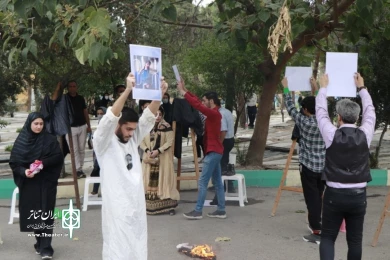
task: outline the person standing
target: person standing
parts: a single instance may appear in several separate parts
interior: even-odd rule
[[[85,155],[85,150],[87,137],[87,133],[91,133],[91,128],[89,116],[86,103],[84,97],[78,94],[78,87],[76,81],[72,80],[68,82],[68,96],[73,108],[73,122],[71,125],[71,129],[73,144],[75,160],[75,164],[78,178],[85,178],[86,176],[83,170],[84,161]],[[66,139],[69,145],[69,135],[66,135]]]
[[[172,125],[172,118],[173,110],[173,106],[170,102],[170,97],[169,93],[165,93],[162,100],[162,104],[164,111],[164,119],[168,124]]]
[[[249,125],[247,126],[251,129],[255,128],[254,127],[254,123],[256,118],[257,110],[257,96],[254,92],[252,96],[247,103],[247,112],[249,120]]]
[[[289,93],[287,77],[281,81],[284,88],[285,103],[287,111],[294,121],[300,132],[299,143],[299,165],[302,186],[305,201],[308,211],[308,217],[309,223],[308,227],[312,234],[303,237],[304,242],[305,241],[319,244],[321,239],[320,235],[321,231],[321,222],[322,196],[324,188],[324,185],[321,178],[321,174],[324,168],[325,162],[325,145],[318,126],[315,112],[315,96],[310,96],[306,97],[301,101],[303,115],[297,110]],[[316,88],[316,82],[312,77],[310,80],[312,88]]]
[[[328,75],[323,75],[320,81],[321,88],[316,99],[316,113],[319,127],[326,145],[326,156],[325,167],[322,174],[322,179],[327,182],[323,200],[322,230],[321,234],[320,260],[333,260],[335,256],[334,247],[343,219],[345,219],[348,248],[347,260],[362,260],[362,245],[364,220],[367,205],[366,194],[366,185],[371,179],[369,164],[369,149],[374,133],[376,120],[375,109],[370,96],[364,84],[364,80],[358,72],[354,77],[356,86],[362,101],[362,121],[360,127],[355,127],[361,110],[358,104],[348,99],[343,99],[337,102],[336,106],[337,118],[337,127],[333,125],[328,113],[327,94],[327,87],[329,82]]]
[[[221,123],[222,117],[219,111],[220,105],[220,101],[216,92],[209,92],[203,95],[202,102],[185,88],[184,82],[182,79],[177,85],[178,90],[184,97],[192,107],[199,111],[207,117],[205,123],[204,144],[206,155],[203,162],[203,166],[198,186],[198,197],[196,206],[194,210],[188,213],[182,214],[189,219],[202,219],[202,212],[207,192],[207,187],[211,177],[213,181],[218,201],[218,209],[212,213],[207,214],[208,217],[226,219],[225,200],[221,174],[221,167],[220,162],[223,152],[223,145],[221,141]]]
[[[218,109],[222,116],[221,127],[221,141],[223,144],[224,149],[220,164],[221,164],[221,174],[226,175],[233,174],[229,168],[229,157],[230,153],[234,146],[234,120],[232,112],[225,108],[221,107]],[[228,183],[228,188],[224,183],[224,190],[228,189],[228,192],[234,193],[233,181],[229,180]],[[218,200],[216,195],[213,200],[210,204],[213,205],[218,205]]]
[[[125,260],[132,259],[147,260],[147,223],[142,168],[138,152],[138,148],[143,139],[154,127],[157,113],[161,101],[152,101],[139,119],[137,112],[130,108],[123,109],[125,102],[135,85],[134,75],[130,73],[126,80],[127,87],[123,93],[112,106],[108,108],[105,115],[101,120],[94,134],[93,144],[100,168],[101,184],[103,199],[102,212],[103,260]],[[167,91],[167,84],[162,80],[162,95]]]
[[[174,144],[174,136],[172,128],[163,118],[164,116],[164,110],[161,105],[157,113],[156,124],[150,133],[143,140],[140,146],[144,153],[142,163],[143,178],[144,182],[146,203],[146,212],[150,215],[154,215],[168,213],[171,215],[175,215],[175,209],[178,205],[178,201],[180,197],[179,193],[176,187],[177,181],[174,169],[172,147]]]
[[[93,152],[93,169],[90,175],[92,177],[99,177],[100,175],[100,169],[99,164],[96,157],[95,152]],[[107,109],[108,108],[103,107],[99,107],[97,110],[97,112],[98,124],[105,114]],[[98,192],[100,185],[100,183],[94,183],[92,192],[91,192],[90,196],[94,197],[98,197]]]
[[[36,253],[41,255],[42,259],[52,259],[54,252],[51,244],[54,225],[54,211],[56,200],[58,179],[59,179],[64,160],[59,144],[56,137],[46,132],[45,128],[43,115],[34,111],[28,117],[23,127],[14,144],[11,154],[9,164],[12,170],[15,184],[19,189],[19,209],[20,219],[19,223],[21,232],[33,232],[36,239],[34,246]],[[30,164],[34,163],[37,159],[42,162],[43,168],[36,174],[31,173],[30,168]]]
[[[201,120],[202,126],[201,133],[197,133],[196,136],[196,147],[198,160],[200,158],[202,158],[202,153],[204,158],[205,155],[205,152],[203,143],[203,139],[204,133],[206,116],[205,116],[200,112],[198,111]],[[202,159],[198,162],[203,162],[203,159]]]

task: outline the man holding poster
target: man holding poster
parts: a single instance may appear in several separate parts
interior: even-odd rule
[[[102,189],[103,199],[102,212],[103,260],[127,260],[132,259],[147,260],[147,226],[145,196],[144,190],[142,169],[138,151],[138,147],[145,136],[151,131],[155,124],[157,112],[161,101],[152,101],[148,107],[144,109],[142,116],[138,119],[138,113],[130,108],[123,109],[125,102],[135,86],[135,77],[130,73],[126,80],[126,88],[122,95],[116,100],[112,107],[108,108],[106,114],[101,120],[94,134],[93,145],[101,169],[100,174],[102,181]],[[166,92],[168,85],[162,80],[162,95]]]
[[[322,179],[327,182],[323,200],[322,228],[320,250],[320,260],[334,260],[334,247],[341,223],[345,218],[348,247],[348,260],[362,260],[362,244],[364,220],[367,205],[366,196],[366,185],[371,179],[369,164],[369,148],[374,133],[376,120],[375,109],[370,96],[364,84],[363,78],[357,73],[355,77],[355,83],[362,101],[363,112],[361,125],[358,129],[355,124],[360,114],[360,105],[348,99],[343,99],[337,102],[336,106],[337,118],[337,127],[333,125],[329,117],[327,99],[328,75],[324,75],[320,81],[321,88],[316,99],[316,113],[320,130],[326,146],[326,152],[325,167],[322,174]]]
[[[289,92],[287,78],[283,78],[282,83],[284,88],[285,104],[288,112],[295,122],[300,132],[299,150],[300,173],[303,192],[308,211],[308,217],[309,223],[308,227],[312,234],[303,237],[303,241],[320,244],[321,222],[322,194],[324,189],[324,185],[321,179],[321,175],[325,162],[325,145],[318,127],[315,112],[315,96],[309,96],[304,98],[301,103],[303,114],[296,109]],[[313,88],[316,88],[316,82],[314,78],[310,78],[310,82]]]

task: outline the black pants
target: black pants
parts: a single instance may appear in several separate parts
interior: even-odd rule
[[[224,152],[223,150],[223,155],[220,162],[221,166],[221,171],[223,172],[227,170],[227,167],[229,163],[229,155],[231,151],[234,147],[234,138],[228,138],[230,139],[225,139],[223,142]]]
[[[324,189],[324,184],[321,178],[321,173],[314,172],[312,171],[302,164],[300,164],[300,170],[301,180],[305,202],[307,207],[309,216],[308,215],[309,223],[310,227],[314,230],[321,230],[321,221],[322,201],[322,197]]]
[[[249,125],[247,126],[252,127],[254,127],[254,122],[256,117],[257,111],[257,107],[255,106],[248,106],[247,109],[249,121]]]
[[[203,151],[203,156],[205,156],[204,149],[203,140],[203,136],[201,135],[197,135],[196,139],[196,143],[197,157],[200,158],[202,157],[202,153]]]
[[[40,230],[38,230],[34,231],[35,237],[37,242],[36,242],[35,246],[37,250],[42,254],[40,255],[47,255],[45,254],[52,255],[53,255],[54,251],[51,245],[52,239],[51,235],[53,234],[53,229],[45,229],[44,231]],[[48,235],[50,236],[45,236],[45,234]]]
[[[223,155],[220,162],[221,166],[221,171],[222,173],[227,170],[227,167],[229,163],[229,155],[234,146],[234,138],[228,138],[230,139],[225,139],[223,143],[224,150]],[[228,183],[228,190],[232,190],[234,188],[233,183],[233,181],[229,180]],[[218,202],[216,194],[213,200],[216,204]],[[226,192],[226,186],[224,182],[224,189]]]
[[[326,187],[323,200],[323,206],[322,225],[320,249],[320,260],[334,260],[334,244],[337,238],[343,219],[345,219],[346,227],[346,235],[348,246],[348,260],[362,260],[362,248],[363,226],[367,203],[366,200],[366,192],[365,188],[357,189],[337,189],[329,187]]]
[[[100,175],[100,167],[96,158],[94,158],[94,166],[93,171],[92,171],[90,176],[93,177],[99,177]],[[93,191],[92,192],[96,194],[96,192],[97,194],[99,189],[100,183],[94,183],[93,187]]]

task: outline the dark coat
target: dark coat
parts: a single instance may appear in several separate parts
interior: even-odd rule
[[[14,180],[19,189],[19,200],[20,228],[20,232],[43,231],[53,226],[54,220],[54,211],[56,199],[58,182],[64,161],[60,147],[56,137],[48,133],[44,130],[38,135],[32,136],[30,127],[32,120],[30,119],[43,118],[37,113],[32,113],[36,116],[29,116],[23,129],[15,142],[11,155],[10,162],[10,166],[13,172]],[[44,168],[32,178],[27,178],[25,172],[35,160],[41,160]],[[29,155],[25,155],[30,150]],[[30,141],[35,138],[36,140]]]

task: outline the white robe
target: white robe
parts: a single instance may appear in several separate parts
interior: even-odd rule
[[[120,117],[116,117],[109,107],[105,116],[101,120],[94,135],[93,142],[94,148],[100,167],[101,184],[103,200],[102,211],[103,260],[147,260],[147,225],[145,199],[142,170],[141,164],[138,152],[138,146],[143,139],[152,129],[155,123],[155,116],[148,108],[144,110],[143,114],[140,118],[137,128],[128,143],[124,144],[119,141],[115,133]],[[133,166],[130,172],[127,168],[126,154],[131,154]]]

